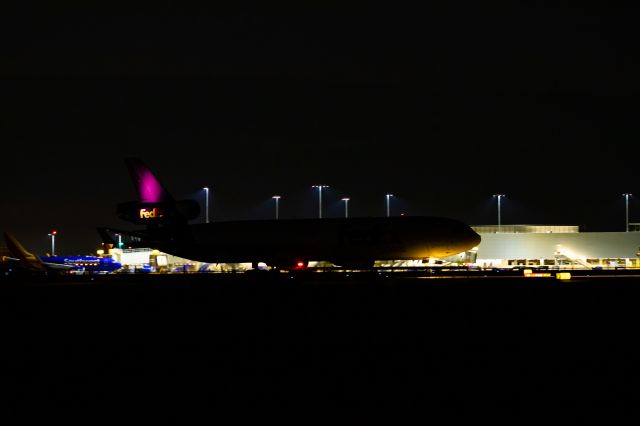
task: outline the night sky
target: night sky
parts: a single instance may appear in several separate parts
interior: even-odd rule
[[[0,229],[11,231],[33,252],[43,253],[49,249],[49,231],[58,229],[57,251],[62,254],[92,253],[100,244],[95,226],[133,227],[116,219],[115,204],[136,198],[122,159],[141,156],[176,197],[204,200],[203,186],[212,187],[212,220],[268,219],[274,215],[273,194],[281,194],[280,218],[316,217],[317,195],[312,184],[331,185],[324,195],[325,217],[342,215],[341,197],[349,196],[352,216],[384,216],[384,193],[393,192],[392,214],[445,215],[474,225],[497,222],[494,193],[504,193],[502,223],[577,224],[590,231],[624,230],[624,191],[639,194],[639,74],[637,21],[632,10],[560,10],[549,7],[486,10],[460,3],[446,10],[375,9],[372,5],[342,9],[337,4],[306,9],[190,11],[159,10],[110,16],[72,6],[44,11],[18,11],[0,18],[3,47],[0,53],[0,126],[2,142]],[[630,200],[631,221],[640,222],[640,197]]]

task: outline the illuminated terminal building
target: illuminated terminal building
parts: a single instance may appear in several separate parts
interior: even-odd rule
[[[579,226],[514,225],[490,226],[472,226],[473,229],[481,235],[482,241],[475,255],[474,265],[483,268],[510,267],[517,266],[579,268],[595,268],[640,267],[640,231],[640,224],[630,224],[630,232],[579,232]]]

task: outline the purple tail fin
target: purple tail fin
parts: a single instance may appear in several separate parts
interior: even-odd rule
[[[128,169],[135,186],[140,201],[144,203],[151,203],[170,202],[174,200],[166,189],[155,176],[151,170],[138,158],[127,158],[126,162]]]

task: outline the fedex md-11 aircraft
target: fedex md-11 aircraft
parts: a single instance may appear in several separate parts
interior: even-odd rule
[[[480,236],[467,225],[456,220],[439,217],[342,218],[244,221],[232,221],[190,224],[189,221],[199,217],[200,205],[194,200],[175,200],[153,173],[140,159],[130,158],[125,161],[137,192],[138,201],[119,203],[117,209],[119,218],[146,228],[137,230],[121,230],[110,228],[97,228],[105,243],[115,244],[115,234],[126,236],[131,240],[126,244],[131,247],[148,247],[191,260],[209,263],[252,263],[255,269],[260,261],[273,268],[292,270],[307,268],[309,261],[326,261],[342,267],[371,268],[376,260],[421,260],[431,258],[443,258],[469,250],[480,243]]]
[[[27,251],[22,245],[12,234],[5,232],[4,237],[7,248],[10,255],[3,258],[4,262],[13,262],[19,267],[26,270],[40,272],[85,271],[91,273],[107,273],[116,271],[122,267],[120,263],[109,257],[81,256],[41,256],[35,255]]]

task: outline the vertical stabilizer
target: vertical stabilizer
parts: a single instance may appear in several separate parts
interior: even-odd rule
[[[8,249],[12,255],[19,259],[22,264],[29,269],[38,270],[45,270],[45,267],[39,258],[26,250],[14,236],[6,232],[5,231],[4,238]]]
[[[139,201],[143,203],[153,203],[170,202],[174,200],[169,193],[152,172],[139,158],[127,158],[126,162],[130,175],[132,179],[139,198]]]
[[[193,200],[182,200],[176,201],[148,167],[138,158],[127,158],[125,161],[138,195],[138,201],[118,203],[118,216],[122,219],[140,225],[145,225],[152,228],[176,226],[185,226],[189,220],[194,220],[199,216],[200,208],[198,203]]]

